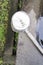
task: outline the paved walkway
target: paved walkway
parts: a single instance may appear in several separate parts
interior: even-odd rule
[[[32,41],[28,38],[28,36],[25,34],[25,32],[22,32],[19,35],[18,47],[17,47],[17,57],[16,57],[16,65],[43,65],[43,55],[41,55],[41,54],[35,46]],[[28,11],[28,14],[30,16],[31,19],[31,25],[29,29],[29,31],[33,34],[33,36],[35,36],[35,26],[37,22],[37,20],[36,20],[36,15],[37,15],[38,11],[37,11],[37,8],[35,9],[35,7],[33,6],[34,8],[32,8],[33,10],[31,10],[31,12],[29,13],[29,11]],[[39,3],[39,0],[33,0],[33,2],[34,4],[31,5],[31,6],[34,5],[37,6],[37,3],[39,7],[39,4],[38,3]],[[33,12],[33,10],[35,11],[37,11],[35,16],[35,13]],[[27,10],[25,10],[27,12]],[[30,8],[31,9],[31,8]]]

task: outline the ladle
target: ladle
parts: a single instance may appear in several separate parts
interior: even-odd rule
[[[22,31],[26,32],[26,33],[31,40],[32,42],[33,40],[34,45],[38,48],[41,53],[43,54],[43,50],[37,41],[34,37],[28,30],[27,28],[30,26],[30,19],[27,13],[23,11],[19,11],[17,12],[12,16],[11,25],[13,31],[17,32],[21,32]]]

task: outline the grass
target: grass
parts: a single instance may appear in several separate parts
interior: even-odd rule
[[[8,24],[7,26],[8,22],[9,11],[10,9],[9,4],[9,0],[0,0],[0,50],[3,51],[4,51],[4,45],[6,41],[5,35],[7,31],[7,28]],[[2,48],[2,49],[1,50],[1,48]]]
[[[0,65],[3,64],[3,61],[1,57],[0,60]]]
[[[4,49],[5,38],[4,33],[5,35],[4,31],[5,33],[4,25],[0,25],[0,51],[1,53]]]
[[[4,34],[5,30],[4,29],[4,25],[0,26],[0,39],[4,40],[2,39],[4,39]]]

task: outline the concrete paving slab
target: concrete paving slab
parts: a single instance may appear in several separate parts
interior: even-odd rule
[[[16,57],[16,65],[43,65],[43,56],[35,46],[32,41],[28,37],[24,32],[21,32],[19,34],[18,46],[17,46],[17,57]],[[28,29],[33,34],[34,37],[36,37],[35,28],[36,27],[36,23],[37,23],[36,17],[35,17],[34,13],[31,13],[30,14],[28,13],[29,16],[30,16],[31,19],[31,26],[29,27],[29,29]],[[36,2],[37,0],[35,1]],[[35,3],[34,3],[35,4]],[[34,10],[34,9],[33,10]],[[37,10],[37,9],[36,9]],[[29,11],[28,11],[29,12]],[[36,14],[37,15],[37,14]]]

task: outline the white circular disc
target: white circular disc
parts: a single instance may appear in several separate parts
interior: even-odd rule
[[[19,11],[15,13],[12,17],[11,26],[13,31],[21,31],[26,29],[30,24],[30,19],[26,12],[22,11]]]

